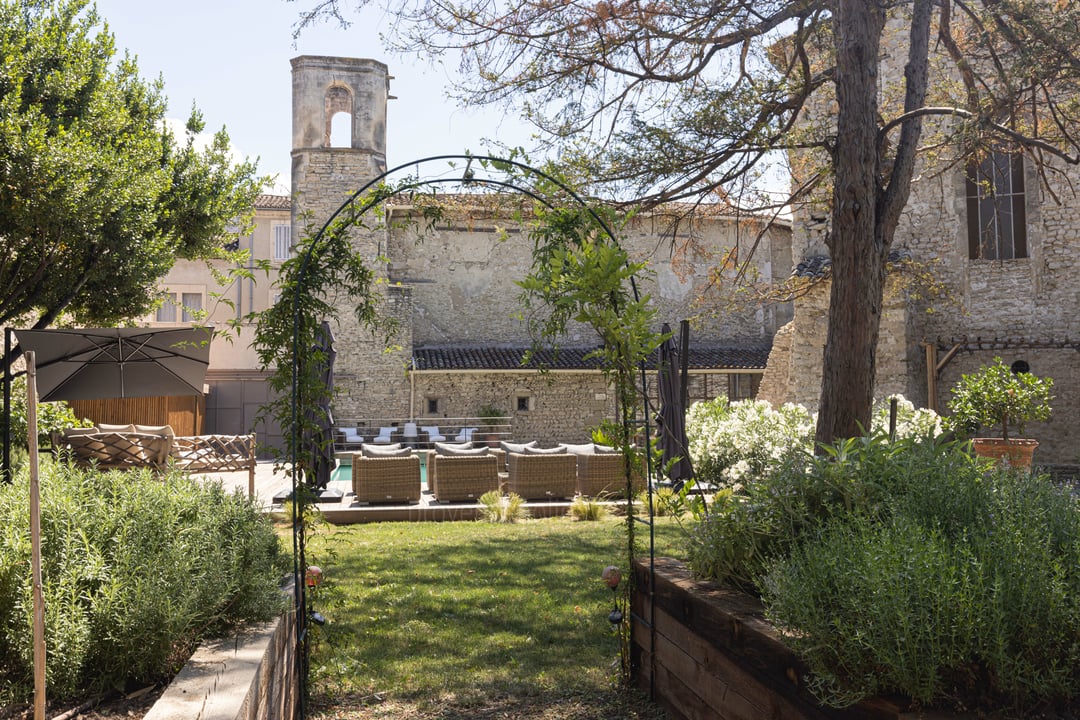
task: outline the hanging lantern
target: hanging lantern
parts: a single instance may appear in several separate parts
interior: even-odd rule
[[[602,573],[602,579],[609,587],[613,589],[617,587],[621,581],[621,573],[618,567],[612,565],[605,568]]]
[[[317,587],[323,581],[323,572],[320,567],[312,565],[307,567],[305,577],[306,583],[309,588]]]

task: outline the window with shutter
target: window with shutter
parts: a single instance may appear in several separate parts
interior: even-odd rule
[[[291,255],[291,229],[290,225],[284,224],[277,224],[273,226],[274,238],[274,260],[287,260]]]

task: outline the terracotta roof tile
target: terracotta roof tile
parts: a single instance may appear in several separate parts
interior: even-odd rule
[[[260,194],[255,201],[255,207],[259,209],[291,209],[291,197],[286,195]]]
[[[513,370],[522,368],[521,361],[529,348],[522,346],[505,347],[485,346],[453,346],[449,347],[421,347],[414,349],[413,364],[417,370]],[[770,350],[770,346],[691,346],[688,367],[694,369],[725,370],[764,370]],[[548,368],[558,370],[594,370],[600,368],[597,359],[585,357],[595,348],[561,348],[557,353],[550,350],[539,351],[531,364],[524,367],[537,368],[537,360]],[[655,368],[655,356],[648,365]]]

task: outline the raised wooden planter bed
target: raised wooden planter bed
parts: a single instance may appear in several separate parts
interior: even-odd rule
[[[692,720],[897,720],[906,717],[897,705],[886,700],[874,699],[843,710],[821,707],[802,685],[806,667],[781,641],[775,630],[763,618],[762,607],[756,598],[695,579],[683,563],[667,558],[656,558],[652,609],[649,605],[650,572],[647,560],[636,563],[634,569],[637,591],[633,594],[631,656],[636,682],[643,688],[652,687],[655,699],[680,718]]]

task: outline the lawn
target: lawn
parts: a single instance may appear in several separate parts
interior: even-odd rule
[[[311,544],[311,561],[323,567],[327,580],[314,596],[315,607],[328,621],[314,632],[311,658],[312,716],[319,718],[446,718],[486,716],[556,720],[617,717],[658,719],[666,716],[637,693],[619,691],[619,639],[608,618],[614,604],[613,593],[600,579],[607,565],[626,566],[625,520],[611,517],[593,523],[560,518],[505,524],[480,522],[386,523],[323,528]],[[682,531],[669,518],[657,518],[657,555],[683,555]],[[647,548],[647,526],[636,527],[642,546]]]

